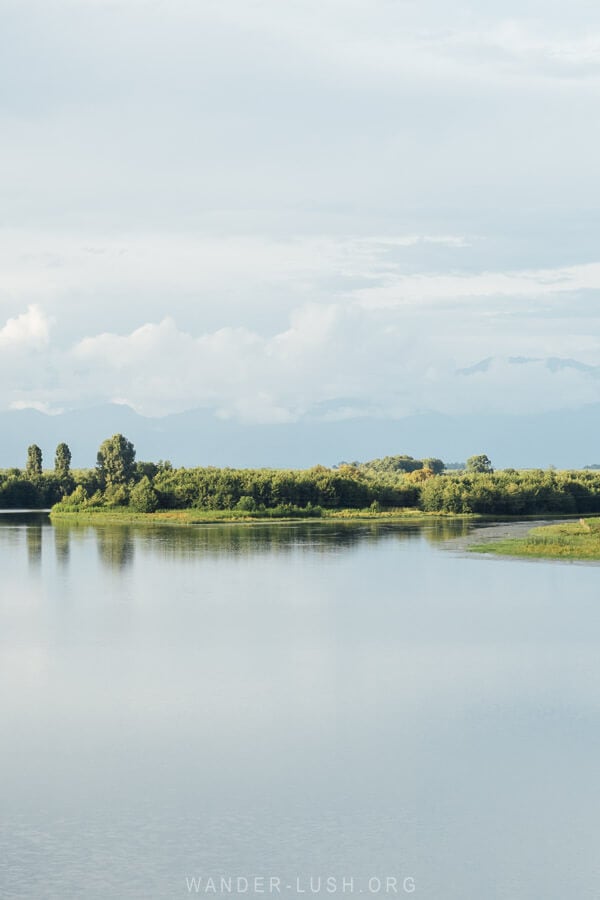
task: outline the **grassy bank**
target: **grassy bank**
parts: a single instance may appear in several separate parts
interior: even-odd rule
[[[199,509],[165,510],[148,513],[135,512],[127,508],[90,508],[78,511],[67,511],[52,509],[50,514],[53,521],[87,524],[157,524],[180,525],[270,522],[358,520],[415,521],[422,521],[434,518],[475,519],[479,517],[453,514],[427,513],[414,508],[395,508],[378,511],[369,507],[365,509],[350,509],[328,510],[317,516],[298,513],[293,515],[272,515],[273,511],[242,512],[237,510],[205,510]]]
[[[577,521],[539,527],[530,530],[524,537],[503,539],[498,541],[474,545],[470,549],[475,552],[533,558],[544,558],[586,560],[600,560],[600,518],[588,518]]]

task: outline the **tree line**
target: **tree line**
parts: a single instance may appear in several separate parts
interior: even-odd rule
[[[57,508],[65,511],[124,508],[139,512],[175,509],[235,510],[248,515],[290,515],[319,516],[325,511],[343,508],[381,510],[397,508],[417,508],[427,512],[514,515],[553,513],[588,513],[600,511],[600,473],[592,470],[569,471],[504,469],[496,472],[485,453],[470,457],[461,470],[447,470],[442,460],[434,457],[420,460],[406,455],[391,456],[364,462],[343,462],[332,468],[317,466],[305,470],[283,469],[241,469],[210,467],[174,468],[169,461],[137,462],[134,444],[119,433],[102,442],[93,469],[72,469],[72,454],[66,442],[57,446],[52,470],[44,470],[41,449],[34,443],[28,448],[25,469],[11,469],[0,472],[0,507]]]

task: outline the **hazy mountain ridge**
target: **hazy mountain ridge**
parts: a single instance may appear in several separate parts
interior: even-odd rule
[[[592,365],[571,358],[557,357],[534,357],[520,356],[498,357],[489,356],[470,366],[457,369],[456,374],[462,376],[468,376],[488,372],[494,364],[503,363],[513,366],[541,365],[553,374],[570,369],[589,375],[594,378],[600,378],[600,366]]]
[[[56,444],[65,440],[73,451],[73,466],[93,466],[100,441],[118,431],[134,441],[139,459],[170,459],[174,465],[202,465],[306,467],[319,463],[331,465],[343,460],[362,460],[405,452],[416,457],[437,456],[447,461],[462,460],[473,453],[486,452],[496,466],[579,468],[600,460],[600,403],[578,408],[525,416],[502,414],[449,416],[437,413],[423,413],[396,420],[365,417],[265,425],[245,425],[233,420],[218,420],[210,411],[197,410],[159,418],[146,418],[124,405],[108,405],[51,416],[31,409],[0,413],[0,467],[24,466],[27,446],[36,442],[43,450],[45,467],[52,466]]]

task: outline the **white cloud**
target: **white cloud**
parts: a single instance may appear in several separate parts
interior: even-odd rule
[[[579,361],[597,366],[600,356],[600,331],[586,335],[590,320],[573,321],[567,334],[564,321],[539,320],[517,340],[511,330],[499,331],[490,315],[471,316],[469,333],[465,332],[463,317],[439,304],[429,330],[422,328],[422,315],[416,307],[383,312],[351,304],[308,304],[295,310],[286,329],[269,335],[245,328],[225,328],[198,334],[180,329],[172,318],[146,324],[126,334],[107,332],[81,339],[64,352],[48,347],[33,358],[25,351],[9,386],[4,384],[4,403],[14,407],[34,406],[45,409],[110,402],[127,403],[143,414],[158,415],[201,407],[214,410],[217,416],[251,422],[284,422],[304,417],[339,418],[365,415],[397,417],[420,411],[435,410],[450,413],[496,411],[529,412],[600,401],[600,382],[593,368],[549,365],[544,361],[579,349]],[[493,362],[466,377],[457,371],[489,356]],[[508,359],[515,356],[530,357],[530,362],[517,364]]]
[[[589,199],[589,179],[595,177],[598,130],[596,88],[585,83],[597,66],[600,26],[598,11],[575,1],[560,13],[535,3],[415,2],[312,0],[282,3],[275,0],[128,2],[19,0],[4,17],[0,76],[12,86],[1,111],[0,183],[6,220],[31,228],[39,221],[52,221],[55,226],[138,230],[158,222],[176,231],[207,224],[218,229],[223,216],[238,231],[268,221],[276,228],[323,230],[323,221],[347,231],[366,221],[369,232],[402,219],[401,230],[436,228],[454,215],[472,222],[484,218],[487,229],[519,209],[537,210],[543,223],[548,201],[574,212]]]
[[[408,276],[396,275],[386,285],[363,289],[356,292],[359,303],[372,308],[388,308],[400,305],[472,298],[478,300],[489,298],[502,298],[539,299],[558,294],[571,294],[584,291],[600,291],[600,263],[591,263],[585,265],[548,269],[512,272],[486,272],[474,274],[446,274],[440,275],[420,274]]]
[[[468,64],[489,68],[493,67],[505,72],[529,70],[543,76],[559,77],[572,79],[579,77],[586,78],[600,75],[600,31],[566,34],[564,27],[558,34],[546,33],[541,22],[520,22],[516,19],[509,19],[484,30],[472,32],[454,32],[445,38],[441,47],[458,55]]]
[[[122,398],[141,412],[150,415],[202,406],[216,409],[219,415],[254,422],[281,422],[314,415],[336,418],[360,414],[401,416],[418,411],[433,410],[455,413],[479,411],[528,412],[600,401],[600,380],[582,369],[548,367],[542,359],[519,365],[497,355],[487,370],[462,378],[456,372],[462,362],[472,361],[475,353],[505,354],[516,347],[525,353],[555,351],[560,343],[552,333],[531,334],[517,344],[510,336],[499,335],[481,323],[467,341],[462,334],[462,322],[440,311],[441,321],[431,335],[423,334],[415,318],[401,315],[394,320],[352,306],[312,306],[297,309],[287,330],[268,337],[243,329],[225,329],[195,337],[179,330],[172,320],[145,326],[126,336],[107,334],[83,340],[73,350],[79,388],[87,391],[90,400]],[[595,337],[588,357],[600,360],[600,339]]]
[[[559,408],[600,400],[600,381],[585,371],[569,368],[553,370],[535,362],[519,367],[506,361],[510,357],[570,357],[592,366],[600,363],[600,312],[588,299],[600,286],[600,264],[501,272],[407,273],[414,248],[439,248],[459,261],[470,248],[462,237],[373,236],[284,240],[241,238],[154,237],[143,240],[69,239],[58,237],[31,246],[25,258],[5,248],[5,260],[15,297],[28,294],[35,282],[45,291],[44,272],[48,261],[63,280],[35,305],[8,319],[0,331],[1,406],[16,408],[31,406],[46,411],[105,402],[125,402],[146,415],[159,415],[201,407],[213,409],[217,415],[255,422],[282,422],[307,416],[402,415],[421,410],[460,411]],[[242,280],[245,299],[254,301],[269,282],[273,292],[267,303],[253,302],[245,324],[220,324],[218,308],[215,327],[208,327],[202,306],[197,316],[175,314],[127,327],[139,314],[138,307],[120,311],[117,293],[97,321],[103,328],[81,336],[85,316],[73,331],[73,298],[80,303],[88,279],[109,294],[118,287],[139,297],[157,285],[155,311],[165,307],[170,292],[224,298]],[[495,360],[486,370],[466,379],[455,373],[489,356]],[[226,318],[243,320],[243,307],[223,304]],[[232,276],[230,259],[238,263]],[[176,270],[178,282],[169,284]]]
[[[161,320],[167,309],[184,326],[199,331],[228,325],[254,327],[267,321],[283,327],[293,309],[307,302],[328,302],[343,289],[382,280],[410,260],[411,255],[424,249],[432,259],[437,253],[462,252],[469,244],[462,235],[373,235],[279,237],[193,233],[125,234],[113,237],[87,232],[77,236],[55,232],[27,232],[8,230],[0,233],[0,262],[3,292],[0,296],[0,310],[13,315],[33,300],[62,323],[56,338],[67,344],[87,333],[133,330],[144,319]]]
[[[35,333],[39,339],[47,339],[48,323],[42,318],[54,315],[61,318],[61,335],[72,341],[91,326],[97,331],[127,329],[145,315],[161,318],[166,307],[196,331],[210,325],[247,323],[249,328],[279,314],[281,323],[306,303],[350,302],[374,310],[462,301],[501,300],[534,301],[540,314],[539,301],[600,290],[600,263],[507,271],[462,272],[459,267],[474,258],[470,249],[474,239],[458,235],[301,236],[283,239],[240,235],[216,237],[199,234],[149,234],[109,238],[95,234],[77,238],[59,234],[4,232],[0,245],[4,292],[0,308],[20,310],[33,297],[36,301],[27,314],[6,325],[7,333]],[[424,248],[430,266],[439,254],[456,253],[454,271],[435,272],[415,271],[414,251]],[[490,311],[501,309],[503,304],[491,303]],[[524,315],[529,306],[515,305]]]
[[[50,334],[50,321],[38,305],[30,305],[26,312],[20,314],[13,318],[9,318],[5,324],[0,330],[0,352],[40,349],[48,345]]]
[[[21,410],[32,409],[47,415],[58,415],[64,411],[60,408],[57,408],[50,405],[49,403],[32,399],[27,400],[15,400],[9,403],[8,408],[11,410]]]
[[[576,0],[567,7],[530,0],[479,1],[299,0],[171,0],[24,0],[9,3],[3,20],[0,77],[12,87],[1,112],[0,180],[5,228],[0,231],[0,405],[51,410],[114,400],[154,415],[201,405],[249,421],[283,421],[300,416],[396,415],[421,409],[462,410],[576,405],[597,399],[598,381],[582,370],[511,365],[509,356],[571,357],[594,366],[600,361],[600,276],[592,199],[598,176],[597,76],[600,45],[600,11]],[[454,372],[490,355],[489,370],[461,380]]]

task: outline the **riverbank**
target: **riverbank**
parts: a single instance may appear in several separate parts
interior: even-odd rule
[[[482,517],[473,514],[429,513],[413,508],[395,508],[383,510],[365,509],[344,509],[323,511],[321,515],[272,515],[268,511],[244,512],[237,510],[204,510],[200,509],[162,510],[150,513],[135,512],[127,508],[104,509],[100,507],[76,511],[50,510],[50,516],[53,522],[68,522],[84,524],[156,524],[179,525],[216,524],[244,524],[339,521],[363,520],[374,521],[411,521],[416,523],[433,519],[455,519],[476,520]]]
[[[474,552],[516,557],[584,560],[600,560],[600,517],[580,519],[573,522],[565,522],[533,528],[523,536],[475,544],[468,548]]]

